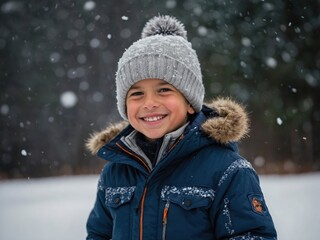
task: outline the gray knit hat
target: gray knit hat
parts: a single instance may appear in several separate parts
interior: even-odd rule
[[[192,106],[196,112],[200,111],[203,103],[204,95],[204,89],[199,61],[195,51],[192,48],[191,43],[187,41],[187,34],[183,24],[173,17],[167,16],[157,16],[148,21],[142,31],[142,38],[134,43],[125,51],[118,64],[118,69],[116,75],[116,84],[117,104],[120,115],[127,120],[126,107],[126,96],[131,86],[141,80],[151,78],[161,79],[171,84],[181,92]]]

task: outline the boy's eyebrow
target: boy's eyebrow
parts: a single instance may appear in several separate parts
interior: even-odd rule
[[[167,82],[160,82],[159,84],[160,86],[167,85],[173,85]]]

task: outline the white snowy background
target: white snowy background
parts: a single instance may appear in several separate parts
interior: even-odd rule
[[[95,175],[91,176],[63,177],[37,179],[4,181],[0,182],[0,240],[34,240],[38,239],[47,240],[52,240],[63,239],[74,240],[85,239],[86,234],[85,227],[87,217],[93,205],[95,195],[98,176]],[[315,240],[320,239],[320,173],[281,176],[273,175],[260,177],[262,187],[264,191],[265,197],[277,228],[278,232],[278,240]]]

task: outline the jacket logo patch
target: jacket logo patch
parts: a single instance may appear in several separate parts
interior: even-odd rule
[[[252,204],[255,211],[261,213],[263,212],[263,208],[262,203],[258,199],[254,197],[252,200]]]
[[[258,213],[259,214],[264,214],[266,211],[266,206],[265,208],[263,197],[260,195],[256,194],[254,195],[249,195],[249,200],[252,208],[254,212]]]

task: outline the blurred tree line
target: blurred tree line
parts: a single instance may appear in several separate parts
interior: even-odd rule
[[[253,0],[243,1],[221,0],[211,1],[199,0],[135,1],[131,0],[27,1],[1,1],[0,22],[0,142],[0,178],[31,177],[51,176],[65,174],[78,174],[99,173],[104,161],[90,155],[84,148],[85,139],[94,131],[98,131],[109,123],[121,120],[116,109],[114,78],[118,60],[125,49],[138,39],[145,22],[156,14],[167,14],[175,16],[185,24],[189,38],[198,54],[202,67],[207,99],[219,96],[229,96],[243,103],[250,113],[251,123],[250,137],[240,143],[240,150],[260,173],[282,173],[320,170],[320,76],[319,1],[277,0]]]

